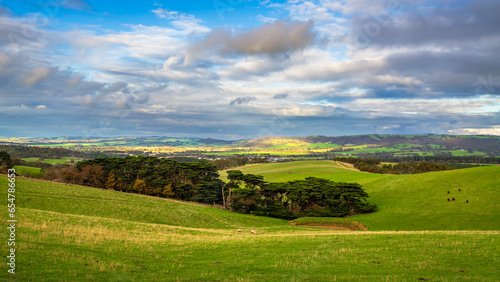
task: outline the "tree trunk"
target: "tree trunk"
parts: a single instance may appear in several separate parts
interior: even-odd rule
[[[223,205],[224,209],[228,209],[226,207],[226,203],[224,193],[224,187],[222,184],[222,193]]]
[[[231,210],[230,204],[231,202],[231,197],[232,187],[229,188],[229,193],[227,201],[228,209],[229,210]]]

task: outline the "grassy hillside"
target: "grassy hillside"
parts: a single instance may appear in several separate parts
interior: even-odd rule
[[[290,153],[324,153],[335,147],[343,147],[342,151],[333,151],[338,154],[363,155],[381,153],[381,152],[392,153],[396,156],[411,156],[416,154],[423,155],[432,156],[436,154],[450,154],[454,156],[476,156],[489,155],[494,156],[499,154],[500,136],[469,136],[447,135],[388,135],[368,134],[366,135],[344,136],[333,137],[321,136],[289,137],[269,136],[234,143],[234,146],[255,149],[246,152],[258,154],[258,153],[277,154],[276,150],[288,151]]]
[[[17,206],[21,208],[95,217],[146,223],[162,224],[195,228],[213,228],[222,229],[266,225],[288,225],[285,221],[269,218],[260,218],[241,215],[195,203],[189,203],[139,195],[79,186],[72,186],[46,181],[36,181],[24,178],[17,178],[17,186],[21,188],[16,193],[18,199]],[[7,185],[6,178],[0,178],[0,185]],[[4,197],[7,191],[2,191]]]
[[[329,161],[300,162],[256,165],[241,168],[242,172],[263,175],[265,180],[273,182],[303,179],[310,176],[319,177],[341,182],[356,182],[362,184],[370,196],[369,202],[375,204],[379,207],[379,211],[375,213],[355,216],[351,219],[361,222],[371,230],[500,230],[500,209],[495,208],[500,197],[500,177],[500,166],[493,166],[410,175],[389,175],[365,173],[348,169]],[[448,202],[448,198],[457,200]]]
[[[17,173],[21,175],[25,175],[30,174],[32,175],[37,174],[41,174],[41,168],[32,167],[22,166],[15,166],[13,167]]]
[[[16,216],[18,220],[16,243],[16,276],[8,274],[6,263],[0,264],[0,279],[23,281],[208,281],[281,281],[341,281],[364,280],[414,281],[421,278],[436,281],[491,281],[498,278],[497,266],[500,262],[499,231],[338,231],[311,227],[293,226],[282,220],[237,214],[198,204],[188,203],[86,187],[72,186],[45,181],[37,181],[18,177],[16,181]],[[353,179],[357,175],[365,184],[383,181],[384,175],[374,175],[337,168],[329,168],[325,162],[318,163],[319,167],[309,162],[293,164],[306,166],[309,172],[304,171],[299,177],[305,177],[310,171],[326,176],[329,171],[337,171],[332,177]],[[7,214],[6,188],[0,190],[2,207],[0,211],[0,227],[5,231]],[[281,173],[282,177],[291,178],[285,168],[275,167],[272,171]],[[0,175],[0,187],[7,187],[7,178]],[[1,232],[1,240],[7,242],[7,233]],[[2,244],[2,253],[7,254],[7,244]],[[249,230],[256,230],[258,235],[251,235]],[[244,233],[237,233],[237,227],[243,229]],[[259,169],[258,165],[248,168]]]

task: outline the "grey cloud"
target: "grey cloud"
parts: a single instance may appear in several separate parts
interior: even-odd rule
[[[63,0],[61,1],[57,1],[58,4],[62,7],[70,9],[78,10],[82,10],[91,8],[89,4],[84,1],[80,0]]]
[[[135,97],[135,102],[138,104],[144,104],[148,102],[150,98],[150,95],[146,93],[142,94],[140,94],[136,99]]]
[[[261,54],[274,55],[285,54],[302,49],[313,44],[316,34],[313,30],[313,21],[303,22],[296,21],[288,22],[279,20],[272,23],[263,25],[256,29],[253,29],[246,32],[241,32],[234,35],[227,29],[219,28],[210,33],[200,42],[194,45],[188,52],[188,57],[199,55],[207,50],[211,50],[217,53],[225,56],[230,55],[254,55]]]
[[[229,105],[232,105],[239,104],[237,105],[246,104],[252,101],[257,100],[257,98],[255,97],[238,97],[230,102]]]
[[[93,108],[95,108],[97,105],[98,104],[96,100],[95,102],[94,96],[93,98],[92,95],[88,94],[83,97],[82,105],[86,107]]]
[[[126,93],[126,88],[128,84],[125,82],[119,81],[108,85],[100,90],[100,94],[103,95],[109,94],[110,93],[114,93],[120,91],[125,91]]]
[[[498,52],[500,48],[500,19],[496,11],[500,10],[500,1],[451,1],[445,5],[430,1],[404,2],[397,13],[393,13],[385,22],[376,17],[383,9],[376,0],[372,6],[357,12],[351,22],[352,29],[362,32],[367,41],[359,45],[354,42],[350,49],[354,54],[351,59],[343,63],[332,62],[329,66],[304,66],[294,71],[284,70],[288,77],[311,81],[319,80],[328,81],[342,81],[344,86],[370,89],[379,97],[439,97],[456,97],[474,96],[478,94],[496,94],[500,92],[500,88],[495,86],[500,76],[500,56]],[[480,77],[493,77],[493,82]],[[351,39],[359,34],[354,32],[350,34]],[[476,89],[482,87],[483,92],[477,93]],[[395,79],[384,79],[386,75]],[[390,92],[397,87],[400,91]],[[488,87],[495,90],[486,92]],[[372,8],[378,6],[378,10]]]
[[[476,41],[482,38],[499,35],[500,17],[497,16],[500,9],[500,1],[486,0],[484,1],[472,1],[468,3],[459,3],[434,7],[431,10],[429,7],[415,6],[409,3],[402,5],[404,10],[400,13],[389,15],[393,18],[378,19],[375,14],[364,14],[357,17],[353,18],[352,23],[353,30],[356,30],[362,34],[356,34],[367,40],[367,44],[388,45],[419,45],[429,43],[435,43],[460,44],[467,40],[470,41]]]
[[[273,99],[284,99],[289,97],[289,95],[287,94],[277,94],[273,96]]]
[[[18,52],[21,51],[40,51],[46,42],[47,40],[47,35],[45,31],[40,29],[33,23],[33,19],[28,17],[24,18],[12,18],[7,15],[0,15],[0,46],[5,46]]]

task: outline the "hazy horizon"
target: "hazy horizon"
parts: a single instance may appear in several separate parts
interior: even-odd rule
[[[141,138],[154,137],[183,138],[192,138],[209,139],[213,139],[227,141],[233,141],[250,140],[260,138],[295,138],[316,136],[331,137],[358,136],[376,135],[403,136],[411,136],[415,135],[418,136],[435,135],[458,136],[481,136],[496,137],[500,137],[500,135],[482,134],[478,134],[474,135],[470,134],[437,134],[433,133],[419,134],[395,134],[361,133],[362,134],[348,135],[323,135],[319,134],[313,135],[292,135],[270,136],[261,136],[253,138],[227,139],[208,136],[193,136],[171,135],[127,135],[105,136],[41,136],[0,136],[0,138],[62,138],[101,139],[124,138]]]

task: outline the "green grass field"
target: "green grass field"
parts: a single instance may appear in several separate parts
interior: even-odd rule
[[[23,160],[27,162],[34,162],[40,159],[38,158],[20,158]]]
[[[79,158],[65,157],[57,159],[44,159],[43,162],[46,163],[54,165],[57,164],[62,164],[72,161],[70,160],[74,160],[76,162],[82,159]],[[38,158],[23,158],[21,159],[27,162],[34,162],[40,159]]]
[[[344,182],[356,182],[361,184],[370,196],[369,202],[378,205],[379,211],[375,213],[355,216],[352,220],[361,221],[371,230],[500,230],[500,209],[496,208],[500,184],[500,166],[493,166],[409,175],[395,175],[375,174],[346,169],[329,161],[310,161],[308,162],[299,162],[255,165],[241,168],[241,172],[263,175],[266,181],[277,182],[305,179],[310,176],[325,178],[333,181]],[[447,198],[456,200],[448,203]],[[224,172],[221,177],[226,177]]]
[[[324,228],[291,225],[288,221],[233,213],[204,205],[85,187],[67,185],[18,177],[16,181],[16,217],[18,224],[16,231],[16,275],[8,275],[6,262],[0,264],[0,279],[22,281],[290,281],[415,281],[422,278],[434,281],[498,281],[500,256],[498,213],[491,205],[498,199],[498,174],[500,167],[486,167],[406,176],[369,174],[343,168],[328,161],[309,161],[279,164],[259,164],[242,168],[243,172],[263,174],[267,180],[280,181],[316,176],[339,181],[359,181],[371,195],[370,201],[380,206],[380,212],[344,219],[304,219],[303,222],[356,220],[368,226],[369,231],[341,231]],[[0,175],[1,227],[5,231],[7,223],[7,178]],[[471,202],[467,206],[446,202],[448,187],[462,189]],[[7,243],[2,246],[4,261],[7,253]],[[1,232],[1,239],[7,242],[7,232]],[[257,235],[250,234],[250,230],[255,230]],[[452,193],[458,199],[459,192]]]
[[[13,167],[17,173],[21,175],[34,174],[41,174],[41,170],[40,168],[23,166],[15,166]]]

